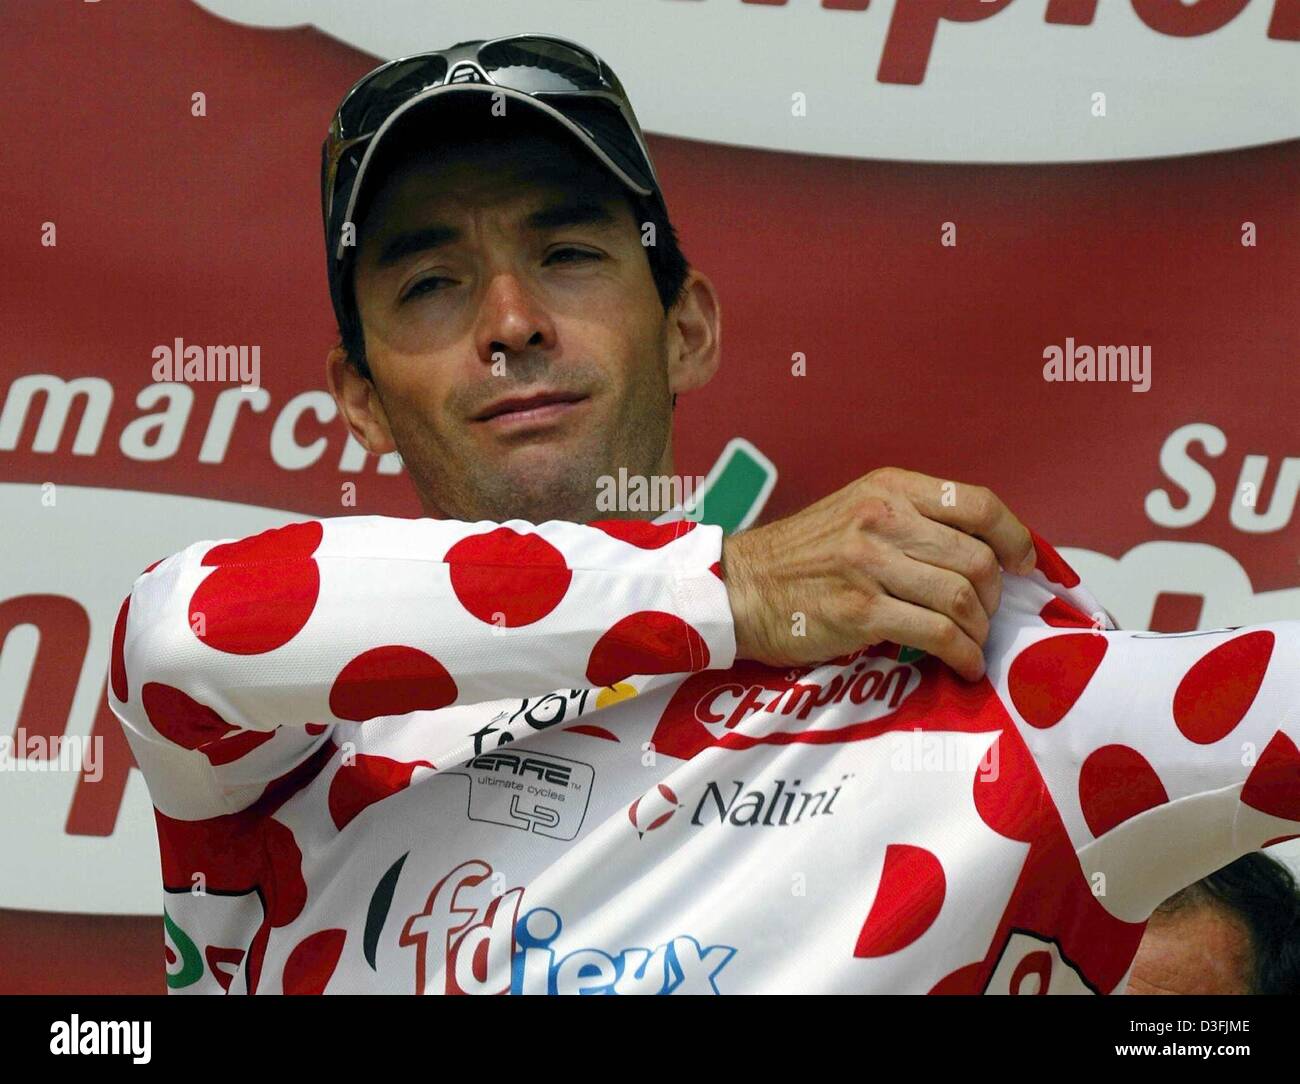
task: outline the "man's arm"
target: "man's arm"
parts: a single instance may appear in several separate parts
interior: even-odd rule
[[[721,529],[683,521],[660,525],[641,522],[505,524],[372,517],[351,517],[297,523],[236,542],[196,543],[139,577],[118,618],[109,701],[126,726],[140,736],[197,749],[229,739],[230,733],[347,722],[572,687],[610,685],[629,675],[689,671],[732,664],[735,643],[726,590],[715,567],[720,555]]]
[[[780,665],[818,661],[888,639],[924,649],[973,677],[983,671],[980,650],[1001,590],[998,567],[1032,567],[1033,545],[1026,530],[989,491],[887,468],[872,473],[792,517],[723,542],[720,528],[688,522],[507,523],[356,517],[297,523],[240,541],[197,543],[143,573],[123,605],[114,638],[109,700],[141,762],[163,759],[149,775],[176,779],[178,796],[209,785],[211,767],[253,785],[308,756],[325,726],[575,687],[610,685],[625,677],[729,667],[737,656]]]

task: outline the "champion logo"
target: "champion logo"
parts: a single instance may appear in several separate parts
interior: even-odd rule
[[[657,751],[687,761],[712,745],[741,750],[764,744],[787,744],[793,741],[826,742],[854,740],[900,709],[921,686],[921,654],[892,644],[875,646],[812,669],[784,671],[743,660],[727,671],[704,671],[686,678],[664,709],[651,740]]]
[[[628,808],[628,817],[633,826],[637,830],[639,838],[644,838],[645,834],[661,827],[681,808],[681,804],[673,790],[665,784],[660,783],[653,789],[634,801]]]

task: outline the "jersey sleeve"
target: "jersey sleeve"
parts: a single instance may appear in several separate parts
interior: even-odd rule
[[[630,675],[684,672],[731,665],[735,651],[731,610],[720,570],[721,528],[690,522],[480,523],[371,516],[293,523],[243,540],[195,543],[139,576],[121,610],[114,639],[109,701],[137,748],[140,742],[172,744],[229,757],[280,728],[313,728],[574,687],[610,685]]]
[[[1171,634],[1118,630],[1063,563],[1046,563],[1049,579],[1036,572],[1032,581],[1009,576],[1003,598],[1004,622],[999,623],[988,644],[989,677],[1029,748],[1095,895],[1112,914],[1126,922],[1143,922],[1162,900],[1243,854],[1300,833],[1300,620]]]

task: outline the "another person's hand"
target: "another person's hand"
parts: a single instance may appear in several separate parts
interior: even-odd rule
[[[883,641],[897,642],[933,654],[970,681],[984,674],[983,646],[1002,591],[1000,567],[1023,575],[1034,568],[1035,552],[1030,532],[990,490],[895,468],[880,468],[790,517],[726,538],[721,560],[735,621],[737,656],[780,667],[816,663]]]

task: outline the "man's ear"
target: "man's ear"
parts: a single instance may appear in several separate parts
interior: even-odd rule
[[[668,314],[670,330],[669,383],[674,394],[699,388],[711,380],[720,365],[720,305],[716,291],[709,277],[691,268],[679,300]]]
[[[339,344],[327,355],[326,376],[329,391],[335,400],[352,436],[371,454],[383,455],[396,449],[384,408],[372,381],[362,376],[350,362],[346,350]]]

